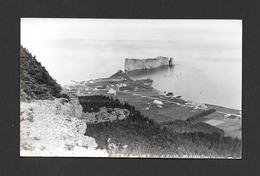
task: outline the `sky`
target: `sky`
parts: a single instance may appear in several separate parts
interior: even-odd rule
[[[221,60],[235,60],[242,61],[242,20],[144,20],[122,19],[71,19],[62,18],[58,19],[52,18],[21,18],[21,45],[29,50],[36,58],[61,85],[69,84],[73,80],[80,81],[109,76],[114,73],[119,69],[124,69],[124,58],[151,58],[161,56],[172,57],[177,60],[194,60],[198,59]]]

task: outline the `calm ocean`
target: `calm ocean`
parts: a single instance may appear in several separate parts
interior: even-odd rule
[[[136,79],[149,78],[154,80],[153,87],[161,91],[172,91],[176,95],[180,95],[186,100],[208,103],[222,106],[241,110],[241,90],[242,84],[241,77],[242,79],[241,73],[242,67],[240,61],[234,60],[218,60],[196,59],[196,61],[176,61],[174,67],[168,68],[158,69],[154,71],[144,71],[130,77]]]

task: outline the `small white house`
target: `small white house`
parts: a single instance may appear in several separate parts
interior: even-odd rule
[[[163,102],[158,100],[154,100],[153,103],[159,105],[163,105]]]
[[[120,88],[121,87],[126,87],[126,84],[124,83],[119,83],[121,84],[116,84],[116,86]]]
[[[227,118],[228,117],[232,115],[227,113],[223,116]]]
[[[196,109],[207,109],[207,108],[206,104],[197,102],[192,102],[191,105],[192,106]]]

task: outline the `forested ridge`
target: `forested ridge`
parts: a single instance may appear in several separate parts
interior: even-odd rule
[[[34,56],[25,48],[21,46],[20,47],[20,101],[24,101],[32,99],[51,99],[54,97],[60,97],[61,95],[60,93],[62,88],[61,87],[56,81],[56,80],[51,77],[45,67],[41,65],[41,63],[37,61],[35,56]]]

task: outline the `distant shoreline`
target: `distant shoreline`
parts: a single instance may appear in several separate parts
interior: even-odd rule
[[[175,96],[169,99],[169,97],[167,97],[163,94],[161,90],[155,89],[151,84],[150,88],[154,90],[158,96],[157,98],[163,97],[165,100],[163,101],[168,101],[177,102],[179,105],[178,100],[184,102],[183,105],[184,106],[185,103],[194,103],[203,104],[210,108],[216,109],[219,112],[225,114],[234,114],[240,116],[241,116],[240,111],[241,113],[241,110],[233,108],[225,107],[225,106],[208,103],[204,102],[200,102],[188,100],[183,98],[182,95]],[[103,86],[103,84],[112,84],[108,82],[115,82],[120,81],[117,83],[122,82],[124,82],[124,79],[117,79],[109,77],[108,78],[104,78],[92,79],[86,82],[92,81],[96,82],[95,83]],[[139,81],[141,84],[144,80],[143,79],[139,80],[138,79],[134,81]],[[151,69],[147,69],[147,70],[152,71],[157,69],[159,68],[155,68]],[[195,105],[185,105],[185,106],[189,106],[191,107]],[[170,67],[168,66],[161,66],[164,67]],[[127,73],[123,73],[128,75],[130,75]],[[89,87],[92,84],[88,84]],[[135,91],[131,91],[134,93],[135,95]],[[142,70],[137,70],[137,72],[140,71]],[[134,72],[133,70],[132,74]],[[178,97],[180,98],[175,98]],[[140,96],[142,96],[141,94]],[[199,107],[198,109],[200,109]],[[131,78],[131,75],[130,76]]]

